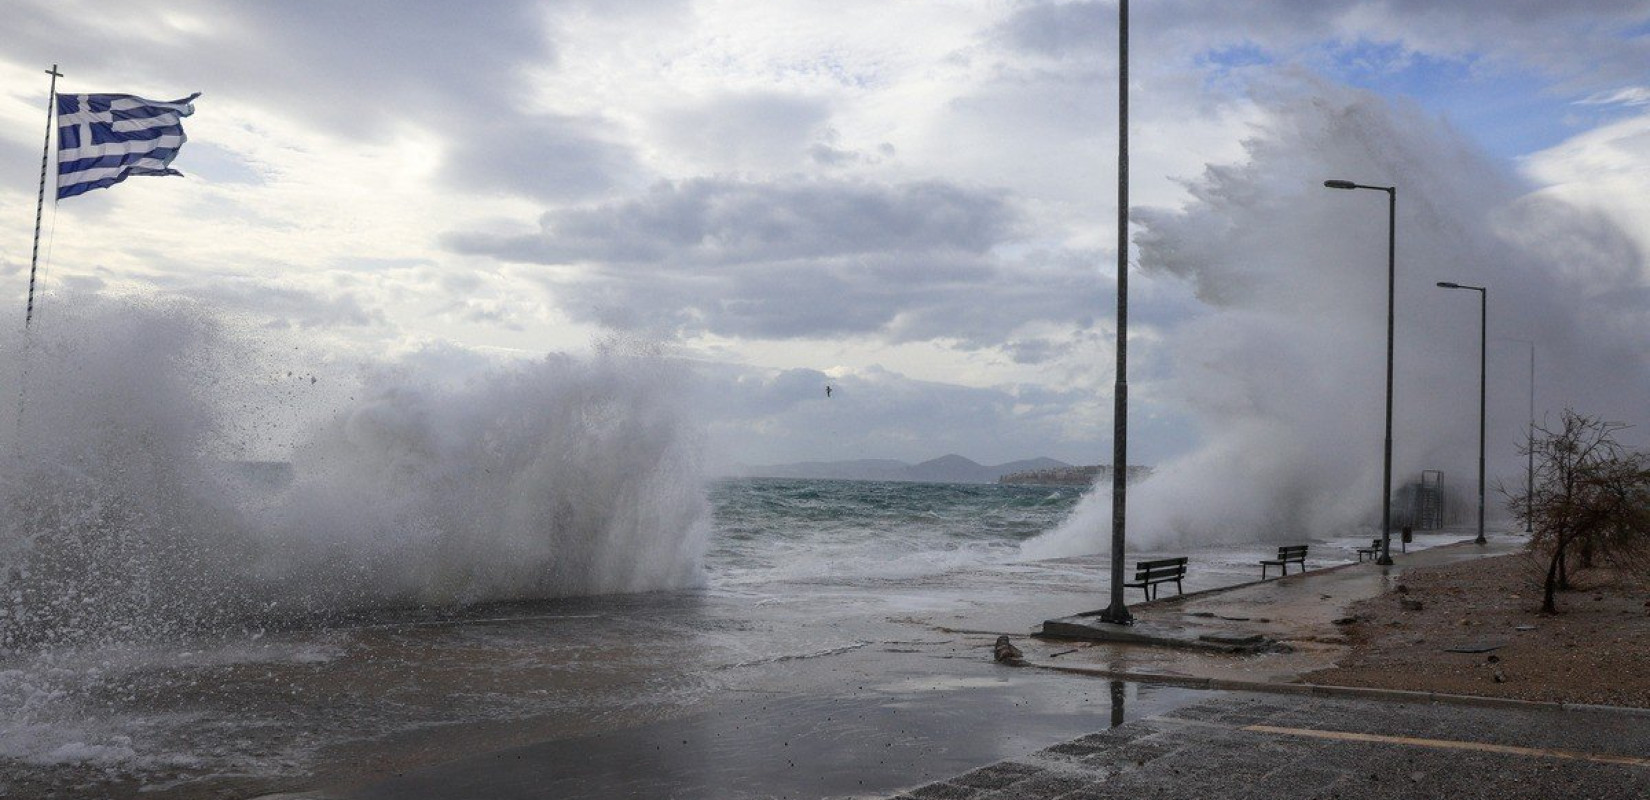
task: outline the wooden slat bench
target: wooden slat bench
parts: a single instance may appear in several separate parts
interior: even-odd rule
[[[1156,598],[1158,585],[1173,581],[1176,585],[1178,594],[1182,593],[1182,582],[1187,570],[1188,559],[1184,557],[1138,562],[1134,582],[1125,582],[1124,587],[1140,587],[1148,601]]]
[[[1262,580],[1266,579],[1269,566],[1276,565],[1280,567],[1283,575],[1287,575],[1287,566],[1290,562],[1299,564],[1304,573],[1304,561],[1309,545],[1303,545],[1279,546],[1277,558],[1260,561],[1263,568]]]
[[[1360,564],[1366,556],[1378,561],[1381,550],[1381,539],[1377,538],[1372,540],[1372,545],[1367,548],[1359,548],[1356,550]]]

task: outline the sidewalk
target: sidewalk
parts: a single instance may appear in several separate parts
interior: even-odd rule
[[[1040,635],[1044,642],[1061,647],[1027,646],[1027,661],[1033,666],[1088,673],[1121,679],[1185,681],[1189,678],[1286,683],[1307,672],[1331,666],[1348,644],[1336,621],[1346,621],[1351,603],[1380,595],[1396,584],[1405,570],[1513,553],[1523,545],[1519,540],[1498,536],[1482,547],[1469,541],[1406,553],[1393,552],[1394,565],[1383,567],[1370,562],[1346,564],[1131,605],[1136,624],[1124,626],[1101,622],[1095,611],[1044,621]],[[1068,649],[1071,641],[1081,644],[1075,652]],[[1233,658],[1232,654],[1251,654],[1244,658]]]
[[[1208,800],[1212,798],[1263,798],[1273,800],[1480,798],[1547,800],[1554,797],[1643,798],[1650,789],[1650,730],[1643,715],[1621,715],[1602,711],[1537,708],[1489,708],[1215,691],[1206,700],[1157,716],[1135,720],[1073,740],[909,790],[893,800]]]
[[[1501,536],[1480,547],[1469,541],[1394,556],[1395,565],[1349,564],[1132,605],[1136,625],[1100,623],[1093,612],[1046,621],[1038,638],[1021,643],[1030,666],[1109,679],[1113,704],[1111,728],[908,791],[894,800],[1090,800],[1153,797],[1204,800],[1211,797],[1324,798],[1490,797],[1650,797],[1650,710],[1392,690],[1308,685],[1299,677],[1331,664],[1350,647],[1341,629],[1353,603],[1383,594],[1407,571],[1517,552],[1524,542]],[[1212,690],[1207,699],[1164,714],[1123,722],[1122,706],[1130,684],[1171,684]]]

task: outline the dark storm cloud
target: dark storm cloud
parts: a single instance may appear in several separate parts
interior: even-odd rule
[[[202,28],[171,31],[147,9],[134,9],[129,21],[116,9],[89,21],[79,18],[82,8],[58,3],[26,3],[7,12],[15,58],[63,64],[66,85],[84,85],[88,72],[131,75],[137,83],[189,81],[181,91],[222,86],[246,87],[289,113],[355,136],[370,137],[382,133],[385,125],[410,115],[464,113],[507,104],[513,73],[521,64],[554,62],[555,57],[538,4],[493,2],[477,7],[430,0],[369,0],[346,3],[306,0],[277,3],[213,3],[180,1],[167,6],[178,17],[197,16],[209,21]],[[140,46],[144,37],[157,33],[178,40],[170,47]]]
[[[451,185],[481,192],[500,190],[548,201],[576,199],[598,195],[612,188],[614,184],[639,172],[629,147],[602,137],[603,121],[547,114],[520,118],[494,115],[470,125],[470,141],[455,145],[442,166],[441,177]]]
[[[380,140],[410,121],[445,139],[448,162],[440,173],[456,186],[501,190],[546,199],[578,199],[603,190],[638,170],[630,150],[605,138],[603,120],[538,114],[524,111],[524,71],[556,64],[552,15],[583,3],[492,2],[472,5],[430,0],[395,0],[208,3],[182,0],[167,6],[170,14],[208,20],[200,29],[168,30],[149,7],[107,11],[95,24],[79,18],[80,8],[41,2],[7,9],[7,57],[26,63],[63,63],[67,87],[80,91],[131,91],[165,96],[199,90],[208,98],[227,96],[359,141]],[[157,32],[177,40],[170,46],[156,46],[133,31]],[[87,86],[91,80],[121,75],[121,86]]]
[[[596,206],[549,211],[542,217],[540,234],[499,239],[472,234],[450,237],[455,249],[523,262],[551,264],[623,264],[692,263],[709,266],[879,254],[915,254],[941,252],[976,258],[1007,238],[1015,218],[1000,193],[929,182],[888,186],[846,182],[804,181],[770,184],[706,178],[658,185],[642,197]],[[947,266],[957,269],[970,258],[959,258]]]
[[[563,307],[575,317],[622,328],[776,338],[875,333],[896,340],[954,339],[966,347],[995,346],[1015,327],[1039,319],[1083,320],[1098,304],[1101,283],[1080,259],[1043,255],[1030,264],[1005,261],[994,249],[1015,240],[1019,216],[1001,193],[932,182],[893,185],[824,181],[759,184],[718,178],[659,185],[643,196],[621,202],[553,211],[542,216],[541,232],[523,237],[462,233],[447,236],[449,249],[519,262],[580,267],[576,279],[559,270],[545,273]]]

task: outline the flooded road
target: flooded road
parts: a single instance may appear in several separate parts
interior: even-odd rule
[[[1195,692],[1120,684],[995,664],[990,645],[1004,633],[1041,661],[1071,645],[1025,638],[1044,620],[1103,605],[1100,558],[988,565],[910,578],[822,577],[698,590],[366,615],[346,624],[99,650],[46,653],[0,666],[0,695],[16,712],[0,736],[11,796],[189,798],[304,793],[325,797],[502,796],[554,790],[561,797],[652,795],[666,785],[678,797],[834,797],[887,794],[1182,703]],[[1231,549],[1195,558],[1187,591],[1249,581],[1255,553]]]

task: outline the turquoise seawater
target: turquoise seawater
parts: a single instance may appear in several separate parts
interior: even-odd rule
[[[713,533],[704,564],[712,586],[814,578],[881,577],[934,574],[956,568],[1016,559],[1021,543],[1060,524],[1081,495],[1078,488],[996,485],[782,479],[741,479],[716,482],[708,490],[713,509]]]

